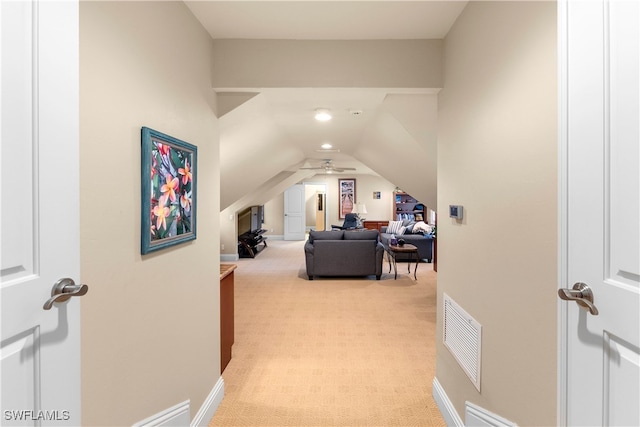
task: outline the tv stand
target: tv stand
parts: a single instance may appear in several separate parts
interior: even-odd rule
[[[255,256],[267,247],[267,237],[262,235],[268,230],[260,229],[244,233],[238,236],[238,253],[240,258],[255,258]]]

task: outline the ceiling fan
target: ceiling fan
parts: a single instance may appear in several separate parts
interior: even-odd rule
[[[299,169],[306,170],[323,170],[327,173],[340,172],[347,170],[356,170],[356,168],[350,167],[342,167],[334,166],[330,159],[324,159],[322,164],[317,167],[303,167]]]

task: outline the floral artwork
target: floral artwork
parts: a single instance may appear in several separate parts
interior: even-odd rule
[[[347,213],[351,213],[355,204],[355,179],[339,179],[339,218],[344,219]]]
[[[189,240],[195,239],[195,225],[196,167],[197,147],[143,126],[142,131],[142,184],[143,192],[142,208],[142,254]]]

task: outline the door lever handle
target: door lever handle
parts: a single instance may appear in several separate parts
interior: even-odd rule
[[[589,287],[585,284],[579,282],[574,284],[572,289],[562,288],[558,289],[558,294],[561,299],[569,301],[576,301],[576,303],[593,315],[598,315],[598,309],[595,307],[593,293]]]
[[[85,295],[88,291],[88,287],[86,284],[76,285],[72,278],[62,278],[55,283],[51,292],[51,298],[46,301],[43,307],[44,310],[50,310],[52,307],[54,302],[63,302],[69,299],[73,296],[80,296]]]

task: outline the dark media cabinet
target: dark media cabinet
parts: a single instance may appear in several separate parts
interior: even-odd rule
[[[266,242],[267,237],[262,235],[268,230],[262,229],[258,230],[252,231],[244,233],[238,236],[238,255],[242,258],[253,258],[264,249],[268,246]]]
[[[242,211],[238,215],[238,255],[242,258],[253,258],[264,249],[268,246],[266,242],[267,237],[262,235],[268,230],[262,229],[262,225],[264,221],[264,206],[251,206]]]

